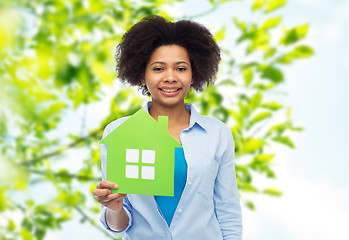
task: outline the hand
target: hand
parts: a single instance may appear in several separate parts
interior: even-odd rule
[[[123,198],[127,196],[127,194],[113,194],[111,190],[107,188],[117,189],[118,185],[112,182],[108,181],[101,181],[93,192],[94,197],[98,200],[98,202],[113,211],[119,211],[124,208],[123,207]]]

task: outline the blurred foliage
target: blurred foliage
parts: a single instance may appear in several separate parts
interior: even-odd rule
[[[143,100],[139,93],[127,87],[118,87],[110,103],[110,112],[98,126],[85,126],[86,119],[72,129],[88,129],[88,133],[75,131],[65,134],[66,123],[61,123],[70,113],[86,108],[104,98],[106,88],[116,88],[113,53],[123,33],[143,16],[157,14],[173,20],[169,13],[161,9],[181,0],[153,0],[137,1],[133,0],[107,1],[78,0],[14,1],[4,0],[0,4],[0,103],[0,239],[44,239],[48,231],[61,229],[64,222],[78,218],[113,238],[102,229],[98,222],[99,205],[91,193],[101,177],[100,167],[99,142],[105,125],[120,117],[132,114],[142,106]],[[277,94],[279,86],[286,80],[281,67],[290,64],[299,59],[311,57],[314,53],[312,48],[302,43],[308,32],[309,25],[305,24],[289,28],[281,27],[282,17],[274,14],[287,0],[255,0],[250,7],[259,20],[252,22],[231,18],[240,34],[230,49],[222,46],[223,58],[217,84],[206,88],[201,94],[191,92],[186,99],[198,107],[202,114],[213,116],[227,123],[233,132],[236,146],[236,172],[240,193],[247,207],[255,209],[254,204],[243,196],[249,192],[280,196],[281,191],[270,186],[260,189],[253,181],[255,173],[270,178],[277,178],[273,168],[275,154],[272,147],[275,142],[295,149],[290,133],[294,131],[303,131],[303,127],[295,126],[291,114],[291,109],[278,102]],[[208,14],[229,1],[225,0],[208,0],[213,8],[192,18]],[[214,36],[220,45],[226,38],[228,29],[223,26]],[[87,157],[81,153],[68,160],[75,164],[66,164],[68,152],[77,150],[88,152]],[[49,193],[33,194],[33,189],[50,189]],[[235,57],[233,49],[243,49],[243,56]]]

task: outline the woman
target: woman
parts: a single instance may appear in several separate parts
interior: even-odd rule
[[[109,188],[118,188],[118,184],[106,181],[106,146],[101,144],[101,151],[103,180],[98,185],[93,194],[102,205],[101,220],[105,227],[114,235],[123,234],[123,239],[162,240],[172,239],[177,240],[196,240],[241,239],[242,232],[240,203],[235,174],[234,159],[234,143],[230,128],[218,120],[198,114],[192,105],[183,102],[190,89],[201,90],[207,85],[212,84],[217,73],[220,59],[220,51],[211,34],[205,27],[195,22],[184,20],[176,22],[169,22],[158,16],[154,16],[143,19],[126,32],[117,50],[117,70],[122,81],[133,86],[139,86],[145,95],[150,95],[152,99],[144,108],[156,121],[159,116],[168,116],[168,130],[170,135],[182,144],[183,150],[175,159],[175,197],[137,195],[133,194],[113,194]],[[127,117],[112,122],[105,129],[103,138],[124,122]]]

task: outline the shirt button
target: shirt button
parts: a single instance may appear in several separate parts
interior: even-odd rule
[[[189,158],[190,156],[190,154],[187,154],[186,157]]]
[[[190,180],[188,183],[189,187],[192,183]]]
[[[183,139],[185,136],[184,132],[182,135]]]
[[[178,212],[181,213],[182,211],[182,209],[178,209]]]

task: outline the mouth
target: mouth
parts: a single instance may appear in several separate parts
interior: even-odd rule
[[[173,87],[161,87],[163,88],[159,88],[160,92],[165,96],[169,97],[173,97],[177,95],[181,90],[183,88]]]
[[[159,88],[160,90],[167,93],[171,93],[179,91],[181,88]]]

